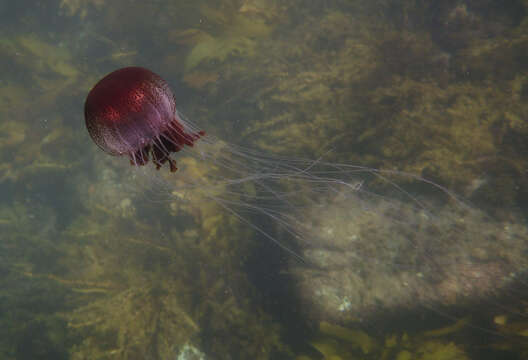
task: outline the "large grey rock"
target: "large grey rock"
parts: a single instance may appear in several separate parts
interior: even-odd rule
[[[313,319],[340,322],[356,321],[399,311],[450,306],[467,306],[500,294],[501,290],[521,277],[527,266],[528,232],[525,224],[500,222],[492,219],[481,212],[454,201],[437,210],[432,206],[420,206],[413,201],[390,201],[382,197],[354,195],[348,193],[346,197],[337,197],[310,209],[304,215],[306,228],[302,230],[305,236],[299,243],[305,263],[296,262],[291,269],[297,282],[304,312]]]

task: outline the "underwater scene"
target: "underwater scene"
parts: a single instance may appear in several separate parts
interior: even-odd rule
[[[528,358],[528,0],[286,0],[0,0],[0,360],[126,360],[247,360],[519,360]],[[150,87],[119,76],[108,88],[95,87],[106,75],[123,68],[120,73],[149,77]],[[117,104],[117,93],[138,100]],[[149,107],[139,106],[146,95]]]

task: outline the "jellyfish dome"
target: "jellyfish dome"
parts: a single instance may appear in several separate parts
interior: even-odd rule
[[[127,67],[114,71],[103,78],[90,90],[85,103],[85,116],[86,126],[93,141],[103,150],[112,155],[129,155],[132,165],[144,165],[151,159],[158,170],[164,163],[169,162],[171,172],[177,171],[176,163],[169,155],[185,146],[193,146],[194,142],[206,133],[202,131],[193,131],[185,128],[182,121],[178,115],[173,94],[168,85],[161,77],[149,70],[139,67]]]

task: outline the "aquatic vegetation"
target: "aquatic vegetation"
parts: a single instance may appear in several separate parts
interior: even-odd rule
[[[513,316],[504,314],[496,315],[493,319],[497,329],[503,336],[503,338],[490,344],[490,348],[501,351],[508,352],[518,353],[520,358],[523,358],[528,355],[528,343],[525,338],[528,337],[528,323],[524,318],[527,310],[525,305],[519,312],[520,316]]]
[[[384,341],[380,342],[361,330],[357,330],[325,322],[321,322],[315,339],[309,343],[326,360],[365,359],[374,359],[387,360],[391,359],[402,360],[469,360],[470,358],[462,346],[450,340],[446,340],[447,336],[451,336],[463,330],[468,324],[467,319],[462,319],[453,325],[421,333],[417,333],[410,335],[406,333],[386,335]],[[307,360],[315,358],[307,355],[296,356],[296,360]]]
[[[0,45],[6,54],[5,61],[20,70],[22,79],[32,83],[30,87],[23,87],[19,84],[20,80],[8,72],[0,89],[0,113],[6,120],[2,124],[5,136],[0,142],[0,146],[4,159],[0,177],[0,181],[16,182],[20,185],[37,180],[44,181],[61,176],[73,168],[76,157],[75,151],[67,148],[67,144],[73,143],[75,136],[72,127],[64,126],[62,116],[52,110],[56,108],[59,99],[66,99],[80,92],[76,87],[83,82],[72,55],[67,49],[46,41],[33,34],[20,34],[13,37],[5,37],[0,40]],[[49,111],[52,115],[42,116],[44,111]],[[16,156],[11,155],[16,149]]]
[[[286,351],[278,336],[279,328],[266,313],[254,308],[246,294],[250,294],[253,290],[242,270],[244,259],[252,244],[249,231],[234,219],[218,209],[215,203],[205,202],[195,195],[182,193],[163,209],[174,214],[162,216],[150,208],[151,203],[142,204],[143,195],[132,196],[126,193],[127,182],[131,179],[125,173],[116,173],[109,168],[98,174],[97,193],[82,199],[87,214],[77,216],[61,234],[61,256],[54,261],[62,271],[54,274],[26,269],[21,273],[29,279],[50,281],[71,290],[71,307],[58,315],[67,322],[67,330],[81,339],[69,349],[72,358],[100,357],[121,359],[136,356],[167,358],[178,353],[185,344],[193,344],[204,352],[215,354],[240,354],[246,358],[267,359],[273,353]],[[194,175],[214,170],[182,159],[181,165]],[[239,229],[240,237],[246,235],[248,241],[234,245],[238,238],[233,236],[233,229]],[[137,214],[148,214],[153,217],[138,221]]]
[[[258,5],[253,6],[246,3],[241,6],[235,1],[227,1],[222,4],[222,8],[215,8],[204,4],[200,6],[200,11],[203,21],[207,23],[210,29],[209,31],[193,28],[171,33],[171,38],[175,43],[185,45],[193,45],[186,57],[184,67],[186,82],[195,87],[201,87],[201,82],[196,80],[199,74],[204,74],[203,69],[212,68],[206,64],[215,63],[214,68],[218,62],[223,63],[230,57],[250,58],[257,55],[258,40],[269,36],[273,29],[273,25],[260,15],[264,13]],[[198,73],[192,74],[195,69]],[[212,73],[209,77],[214,76]]]
[[[333,325],[324,321],[319,324],[319,329],[321,333],[328,336],[346,341],[353,345],[357,346],[364,354],[372,353],[373,350],[379,347],[375,340],[370,337],[364,332],[345,328],[337,325]]]
[[[339,161],[412,172],[441,183],[469,197],[474,196],[484,203],[509,207],[524,201],[527,185],[525,157],[520,156],[526,136],[521,123],[526,111],[526,101],[520,101],[524,87],[523,65],[518,61],[524,48],[523,24],[511,23],[513,33],[502,31],[492,32],[495,37],[478,39],[454,50],[445,49],[442,42],[431,34],[423,20],[434,11],[427,6],[404,3],[408,23],[391,23],[392,18],[373,22],[369,16],[360,12],[351,17],[340,11],[326,11],[320,16],[305,16],[303,21],[283,38],[259,41],[259,50],[267,55],[241,59],[235,67],[216,63],[216,72],[205,71],[204,78],[214,73],[230,74],[216,80],[214,86],[202,88],[202,81],[192,86],[207,92],[209,108],[206,117],[222,119],[222,110],[236,108],[240,117],[245,119],[231,133],[268,151],[315,157],[325,153],[325,159],[335,159],[335,154],[340,154]],[[408,29],[413,21],[420,22],[421,27]],[[484,22],[479,22],[482,32],[488,31]]]
[[[105,3],[105,0],[61,0],[60,5],[59,4],[60,9],[64,11],[66,15],[71,16],[75,15],[81,17],[79,18],[84,18],[88,15],[88,11],[90,7],[95,7],[97,10],[103,7]]]
[[[208,84],[216,82],[219,78],[219,74],[212,72],[200,72],[196,71],[185,75],[183,80],[189,87],[197,89],[201,89]]]
[[[64,347],[64,343],[70,340],[64,321],[55,313],[67,307],[67,301],[70,291],[68,287],[45,278],[27,276],[32,273],[57,271],[61,268],[54,263],[63,255],[56,248],[55,238],[56,234],[56,217],[53,209],[36,204],[23,203],[4,199],[0,204],[0,354],[0,358],[7,359],[36,358],[40,356],[47,356],[59,359],[66,359],[67,351]]]
[[[99,299],[77,309],[71,314],[66,315],[69,328],[74,329],[83,336],[83,341],[71,349],[73,359],[98,358],[126,358],[139,356],[167,358],[173,355],[178,346],[191,340],[199,330],[198,326],[186,313],[177,302],[181,295],[176,289],[159,284],[158,286],[131,288],[110,296],[103,296]]]

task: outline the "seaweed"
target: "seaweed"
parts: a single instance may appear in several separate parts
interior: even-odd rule
[[[405,360],[446,360],[450,359],[465,360],[470,360],[462,345],[450,341],[448,337],[464,330],[468,324],[467,319],[462,319],[450,326],[411,335],[406,333],[398,334],[387,334],[382,343],[362,330],[345,327],[321,321],[317,337],[309,343],[326,360],[353,359],[377,359],[386,360],[390,359]],[[299,355],[295,359],[314,359],[308,355]]]

